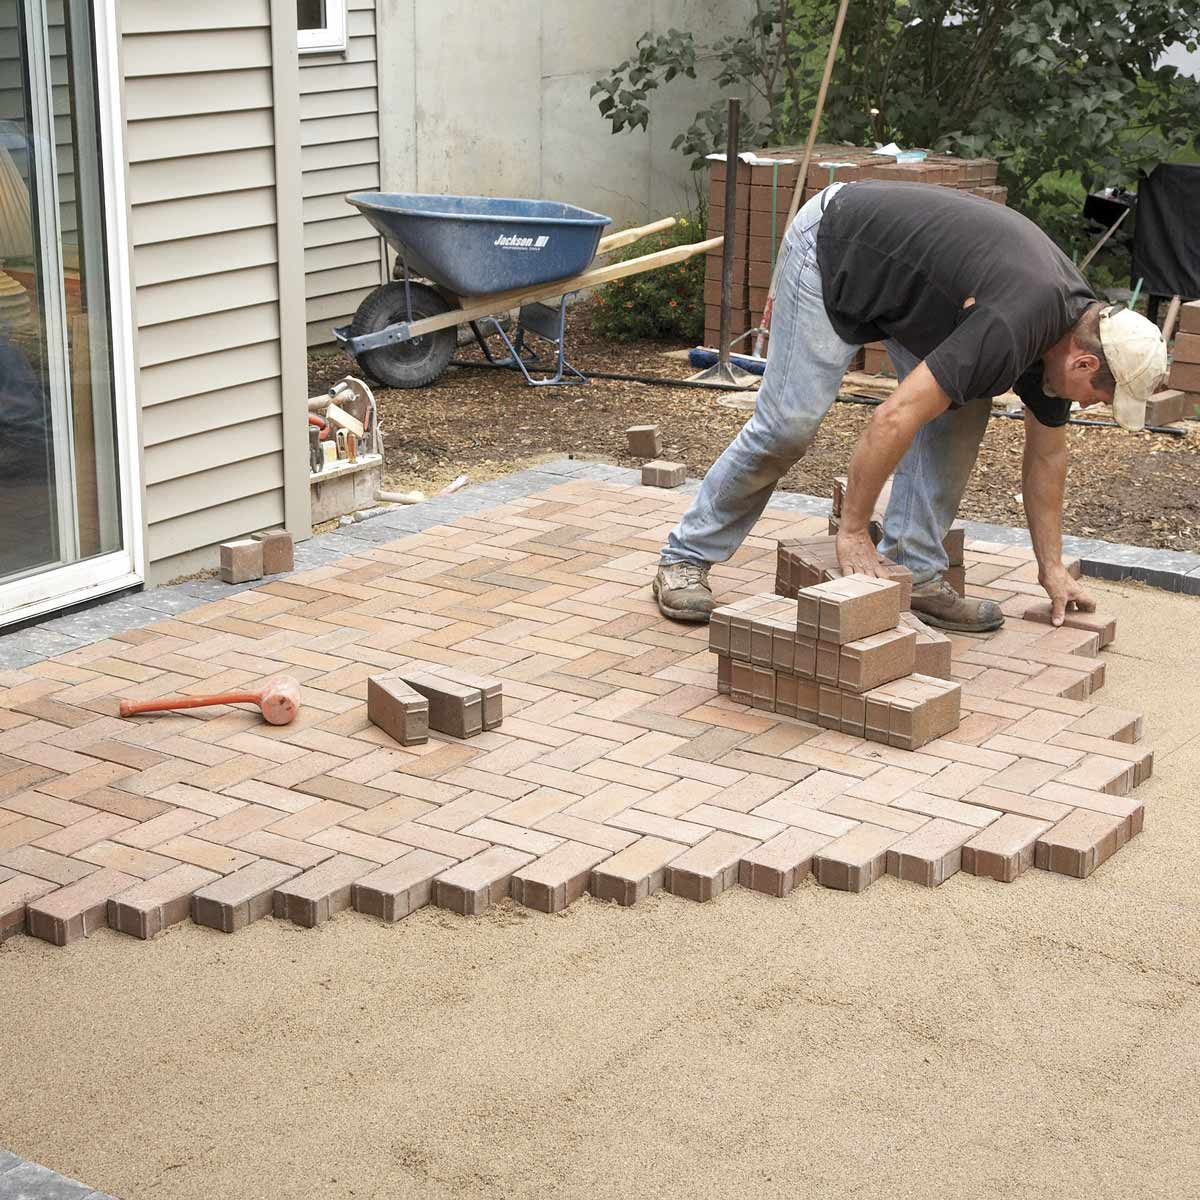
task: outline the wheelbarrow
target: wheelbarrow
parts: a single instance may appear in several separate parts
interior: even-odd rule
[[[447,368],[457,348],[457,325],[469,324],[489,363],[520,368],[531,385],[586,381],[564,358],[565,309],[570,295],[615,279],[676,263],[722,245],[721,238],[675,247],[604,267],[588,269],[594,257],[675,225],[674,217],[602,237],[610,218],[569,204],[536,200],[359,192],[346,196],[397,253],[399,278],[374,289],[360,304],[351,323],[332,330],[363,370],[388,387],[413,388],[429,385]],[[553,344],[558,366],[552,377],[535,379],[528,370],[524,339],[527,332]],[[479,323],[485,323],[503,339],[511,357],[501,364],[490,353]],[[493,315],[516,307],[522,310],[516,340],[512,341]],[[557,311],[542,303],[559,296]]]

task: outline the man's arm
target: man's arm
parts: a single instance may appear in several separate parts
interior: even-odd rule
[[[950,400],[927,367],[922,362],[909,373],[885,402],[878,407],[858,443],[851,461],[837,540],[838,559],[843,572],[876,575],[878,559],[868,528],[872,512],[884,484],[911,444],[918,430],[949,407]]]
[[[1028,409],[1024,417],[1025,441],[1022,472],[1024,505],[1039,569],[1039,581],[1051,600],[1053,625],[1061,625],[1068,607],[1083,611],[1095,611],[1095,603],[1062,566],[1061,516],[1067,469],[1066,426],[1049,427],[1042,424]]]

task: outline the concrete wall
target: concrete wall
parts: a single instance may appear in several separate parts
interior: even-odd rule
[[[496,10],[472,0],[375,0],[379,32],[379,74],[382,172],[384,190],[527,196],[576,203],[611,215],[617,226],[641,222],[694,204],[687,162],[669,143],[715,95],[713,61],[705,62],[697,80],[677,79],[657,93],[648,132],[613,134],[587,93],[594,82],[634,52],[636,40],[645,30],[692,29],[704,41],[742,28],[755,5],[752,0],[518,0]]]

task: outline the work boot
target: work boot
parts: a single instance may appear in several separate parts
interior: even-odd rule
[[[991,631],[1000,627],[1004,619],[1001,609],[994,601],[960,596],[941,576],[935,576],[929,580],[912,588],[911,611],[926,624],[951,631],[978,633]]]
[[[661,612],[672,620],[701,623],[707,623],[715,606],[708,580],[709,566],[685,562],[661,563],[652,585],[653,593]]]

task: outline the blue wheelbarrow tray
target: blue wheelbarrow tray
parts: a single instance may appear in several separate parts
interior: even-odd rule
[[[485,296],[563,279],[582,273],[593,259],[604,227],[612,223],[609,217],[568,204],[550,201],[463,196],[357,192],[346,196],[405,262],[410,274],[426,277],[443,289],[459,297]]]

